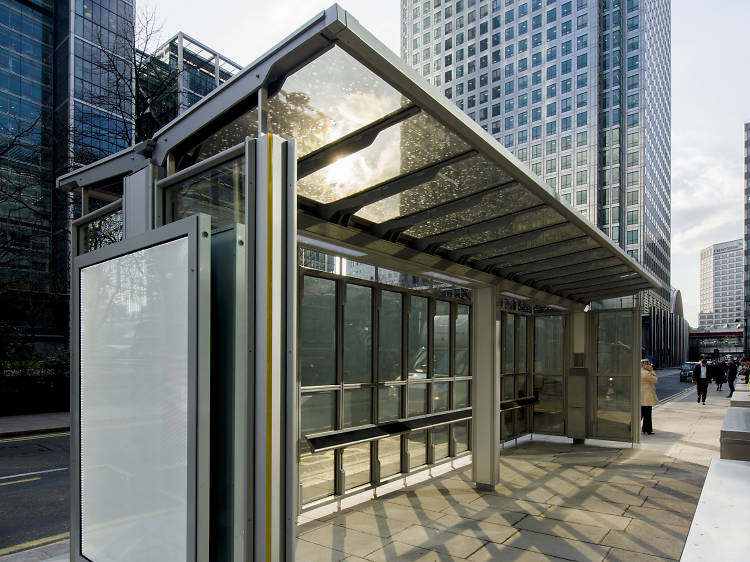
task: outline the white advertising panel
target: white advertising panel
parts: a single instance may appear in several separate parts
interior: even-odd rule
[[[191,501],[188,488],[189,293],[188,237],[180,238],[80,269],[80,448],[81,554],[93,561],[184,561],[188,558],[189,508]]]

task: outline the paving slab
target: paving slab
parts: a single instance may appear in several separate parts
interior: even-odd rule
[[[525,530],[521,530],[507,541],[504,545],[539,553],[582,562],[603,560],[609,551],[608,547],[581,541],[573,540]]]

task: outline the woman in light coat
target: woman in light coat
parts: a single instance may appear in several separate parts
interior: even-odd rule
[[[647,358],[641,361],[641,419],[643,420],[642,429],[642,433],[651,435],[653,434],[652,421],[652,407],[659,403],[655,388],[658,378],[653,371],[653,366]]]

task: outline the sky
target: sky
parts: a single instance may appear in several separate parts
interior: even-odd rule
[[[672,285],[682,291],[686,319],[695,327],[698,322],[700,248],[743,237],[743,123],[750,120],[750,70],[746,53],[747,22],[750,18],[750,3],[745,0],[712,0],[710,11],[703,0],[672,0],[672,262],[671,269]],[[201,1],[171,0],[148,0],[140,5],[151,7],[161,24],[161,37],[166,40],[180,30],[188,34],[243,66],[250,63],[331,4],[333,0],[277,1],[271,2],[224,0]],[[399,52],[400,0],[340,0],[339,4],[392,50]]]

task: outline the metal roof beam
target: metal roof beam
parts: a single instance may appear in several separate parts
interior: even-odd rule
[[[569,298],[577,299],[586,298],[591,298],[592,295],[597,296],[601,294],[608,294],[614,292],[621,292],[621,294],[627,294],[628,291],[637,291],[643,289],[647,289],[651,286],[643,279],[636,279],[629,282],[611,283],[595,286],[591,286],[580,290],[562,291],[559,293]]]
[[[625,265],[612,268],[604,268],[596,273],[590,272],[579,275],[575,278],[561,279],[556,278],[550,279],[546,282],[546,286],[553,287],[557,290],[563,290],[572,286],[583,287],[592,284],[596,284],[610,278],[615,279],[622,278],[629,273],[636,276]]]
[[[532,260],[510,266],[499,268],[503,273],[509,275],[519,271],[524,271],[526,276],[530,276],[534,271],[546,271],[561,266],[570,264],[570,260],[598,250],[598,254],[602,257],[580,263],[587,263],[591,261],[596,261],[607,258],[611,256],[605,249],[601,248],[588,248],[590,249],[578,250],[540,260]],[[537,269],[530,269],[528,268],[540,267]]]
[[[445,167],[463,161],[477,154],[476,150],[470,149],[444,159],[414,171],[403,174],[349,196],[330,203],[321,205],[317,209],[318,214],[324,219],[341,224],[347,224],[350,217],[359,210],[368,205],[398,194],[431,180]]]
[[[608,268],[618,266],[623,266],[621,261],[613,257],[609,258],[588,260],[587,261],[562,267],[541,270],[538,275],[534,275],[533,281],[539,283],[553,278],[556,279],[568,276],[579,275],[587,272],[598,271],[602,268]],[[526,275],[518,275],[517,278],[522,282],[526,277]]]
[[[587,235],[583,234],[583,235],[567,239],[540,245],[533,248],[514,251],[494,256],[480,261],[483,267],[492,266],[507,260],[510,256],[521,256],[530,255],[541,250],[551,250],[559,248],[565,248],[565,246],[576,241],[582,241],[590,239]]]
[[[515,234],[451,251],[450,253],[457,258],[474,254],[513,242],[514,243],[522,243],[529,240],[542,233],[561,228],[569,224],[564,218],[561,222],[536,228]],[[528,248],[528,250],[533,250],[540,246]]]
[[[438,217],[443,217],[449,214],[466,210],[474,206],[484,197],[496,191],[506,190],[519,186],[518,181],[512,181],[493,185],[476,192],[406,215],[399,217],[375,225],[370,229],[376,235],[390,239],[412,227]]]
[[[421,112],[420,108],[414,104],[410,104],[360,128],[349,134],[322,147],[299,159],[297,163],[297,178],[301,179],[333,163],[339,159],[352,154],[371,145],[382,131],[404,121]]]

